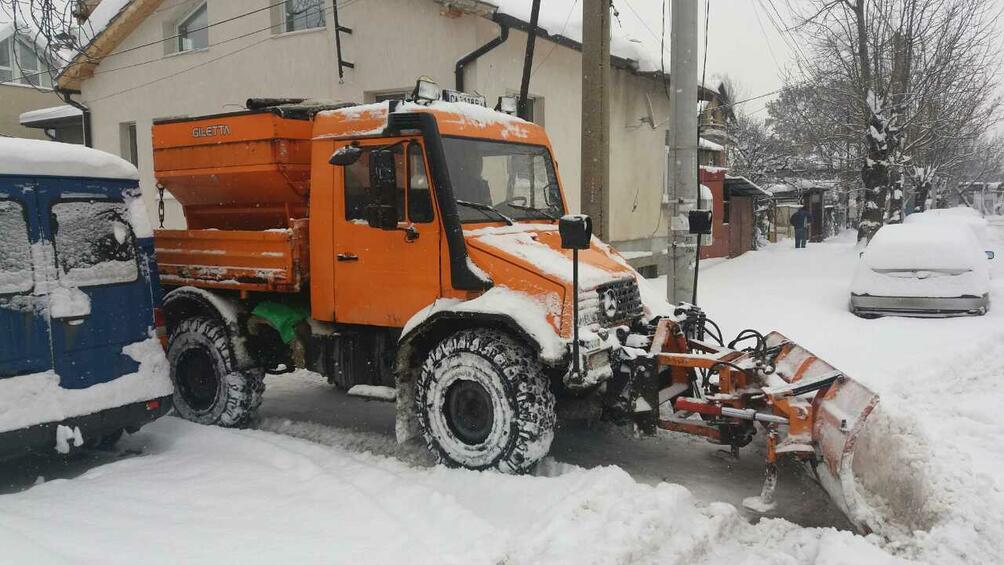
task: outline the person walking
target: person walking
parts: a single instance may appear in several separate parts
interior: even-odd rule
[[[800,208],[790,217],[789,222],[794,229],[795,233],[795,248],[805,248],[807,240],[807,225],[809,221],[809,214],[805,206]]]

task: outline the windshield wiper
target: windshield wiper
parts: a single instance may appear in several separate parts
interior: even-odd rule
[[[456,199],[457,204],[469,207],[473,209],[488,213],[488,212],[493,213],[510,226],[514,225],[514,221],[492,206],[484,204]]]
[[[530,212],[535,212],[541,214],[547,218],[553,220],[558,220],[559,218],[555,215],[551,213],[546,209],[542,209],[530,206],[523,205],[517,204],[511,202],[507,202],[506,205],[513,208]]]

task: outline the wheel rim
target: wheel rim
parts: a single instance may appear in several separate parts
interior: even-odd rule
[[[494,422],[494,413],[492,399],[489,392],[480,384],[472,380],[460,379],[451,384],[447,391],[443,409],[446,421],[452,432],[464,443],[468,445],[477,445],[483,443],[491,433]]]
[[[214,366],[213,360],[207,352],[197,349],[185,353],[178,362],[176,366],[176,383],[181,396],[188,406],[197,411],[205,411],[212,406],[216,398],[219,387],[219,379]]]

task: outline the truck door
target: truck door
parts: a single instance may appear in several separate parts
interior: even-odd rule
[[[40,209],[45,211],[47,221],[41,225],[43,237],[52,242],[50,259],[53,266],[49,294],[49,305],[53,362],[63,388],[78,389],[109,381],[136,371],[139,365],[122,351],[124,346],[147,339],[153,323],[152,300],[149,269],[139,267],[141,258],[136,237],[132,230],[123,192],[129,187],[128,183],[107,180],[49,179],[41,183],[38,193]]]
[[[36,284],[36,272],[31,244],[40,239],[39,224],[34,187],[24,182],[15,182],[12,177],[0,178],[0,378],[43,372],[52,368],[49,323],[45,314],[47,299],[40,294],[44,292],[44,273],[37,279],[43,284]]]
[[[417,139],[408,139],[389,147],[386,141],[361,145],[363,152],[359,161],[334,171],[335,194],[334,234],[335,266],[335,318],[337,322],[400,328],[414,314],[440,297],[440,245],[441,229],[436,217],[423,147]],[[398,223],[396,229],[388,230],[372,227],[366,222],[367,208],[376,203],[377,199],[371,180],[371,155],[374,149],[387,148],[394,152],[396,176],[396,206]]]

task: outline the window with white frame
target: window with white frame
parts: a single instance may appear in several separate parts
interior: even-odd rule
[[[198,49],[203,49],[209,47],[208,26],[208,16],[207,3],[204,2],[183,18],[180,21],[177,27],[177,50],[180,52]]]
[[[284,11],[285,13],[284,22],[285,20],[284,31],[289,32],[325,27],[324,8],[324,4],[323,0],[285,0]]]
[[[0,83],[11,82],[14,76],[10,45],[11,41],[10,39],[5,39],[0,42]]]
[[[36,49],[28,42],[20,38],[13,36],[0,41],[0,83],[9,83],[31,85],[45,87],[51,87],[51,78],[48,65],[44,58],[40,57]]]

